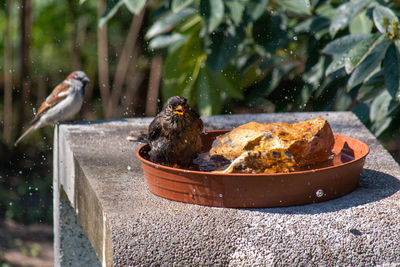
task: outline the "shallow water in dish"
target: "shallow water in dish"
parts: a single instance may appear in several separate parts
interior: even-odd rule
[[[225,159],[225,160],[212,157],[210,155],[208,152],[204,152],[198,155],[194,161],[195,169],[201,171],[206,172],[221,171],[227,168],[231,162],[231,161]],[[332,159],[322,162],[310,165],[304,166],[297,171],[313,170],[333,166],[337,166],[353,160],[355,159],[354,155],[350,155],[344,152],[340,152],[333,155]]]

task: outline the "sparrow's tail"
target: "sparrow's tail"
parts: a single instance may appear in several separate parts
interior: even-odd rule
[[[28,128],[28,130],[23,133],[14,144],[15,148],[21,140],[30,133],[38,128],[39,125],[37,123]]]

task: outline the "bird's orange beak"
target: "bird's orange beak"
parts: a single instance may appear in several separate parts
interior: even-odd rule
[[[180,104],[175,110],[174,112],[179,115],[183,115],[184,114],[184,110],[182,106]]]

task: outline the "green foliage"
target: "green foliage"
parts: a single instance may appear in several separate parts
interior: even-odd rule
[[[394,118],[399,116],[400,45],[398,19],[400,12],[398,5],[387,1],[369,0],[334,1],[317,0],[311,1],[305,0],[247,1],[227,0],[210,1],[204,0],[176,0],[169,2],[163,2],[162,6],[154,12],[154,24],[146,33],[151,49],[160,49],[165,53],[163,95],[164,100],[175,94],[183,95],[189,98],[191,104],[197,104],[201,113],[205,116],[231,110],[238,104],[243,104],[251,108],[264,110],[263,105],[272,106],[272,110],[281,111],[324,110],[344,110],[352,109],[378,136],[386,129]]]

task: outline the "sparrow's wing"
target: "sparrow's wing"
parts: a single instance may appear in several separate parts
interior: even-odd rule
[[[67,97],[71,92],[69,89],[71,88],[70,84],[66,83],[68,82],[64,82],[60,84],[59,84],[46,99],[41,105],[39,108],[38,112],[33,120],[34,121],[36,121],[45,111],[54,106]]]
[[[162,117],[161,117],[159,113],[151,123],[149,127],[148,137],[148,141],[152,141],[158,138],[160,135],[162,127],[161,124]]]

